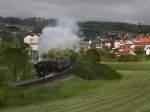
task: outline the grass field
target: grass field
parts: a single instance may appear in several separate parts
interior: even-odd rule
[[[84,81],[76,77],[67,81],[61,81],[59,82],[59,86],[60,86],[56,93],[57,93],[56,96],[61,96],[60,99],[55,100],[51,98],[47,101],[42,103],[42,102],[24,106],[6,109],[0,110],[3,112],[150,112],[150,63],[146,62],[128,63],[106,63],[111,66],[124,76],[121,80],[107,81]],[[61,92],[63,93],[58,93]]]

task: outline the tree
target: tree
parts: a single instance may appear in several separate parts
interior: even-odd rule
[[[49,51],[48,52],[48,53],[43,54],[43,58],[51,58],[59,56],[66,57],[70,57],[72,61],[73,64],[75,64],[79,57],[80,53],[81,52],[76,52],[72,50],[68,49],[63,49],[65,50],[61,49],[53,49]]]
[[[85,58],[87,57],[84,58],[81,60],[77,62],[76,66],[75,75],[76,75],[86,80],[97,80],[99,79],[104,80],[102,79],[109,80],[122,78],[120,77],[122,76],[110,67],[107,65],[99,63],[93,63],[93,62],[92,58]]]
[[[6,79],[8,83],[14,82],[19,80],[23,80],[28,78],[32,76],[31,73],[32,75],[32,66],[30,58],[28,51],[29,46],[20,41],[15,38],[11,38],[9,41],[1,43],[0,46],[0,66],[2,69],[4,73],[0,75],[2,75],[3,76],[4,74]]]
[[[83,56],[90,59],[93,63],[97,63],[101,62],[101,54],[99,50],[97,49],[91,49],[87,51],[85,55],[87,56]]]

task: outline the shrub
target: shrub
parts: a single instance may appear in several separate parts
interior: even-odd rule
[[[70,57],[73,64],[77,64],[76,63],[78,59],[80,54],[77,52],[72,52],[72,53]]]
[[[2,90],[0,90],[0,108],[4,106],[5,102],[4,104],[4,94]]]
[[[141,57],[136,55],[123,55],[119,56],[117,60],[121,62],[136,62],[141,61]]]
[[[96,63],[98,64],[94,64],[90,61],[92,60],[86,60],[86,59],[81,61],[77,64],[75,74],[80,77],[87,80],[103,79],[109,80],[113,79],[117,79],[121,77],[121,75],[114,70],[108,66],[104,64]]]
[[[136,49],[135,52],[135,54],[139,55],[143,55],[144,54],[144,50],[142,49]]]
[[[49,51],[47,51],[49,52],[45,54],[44,53],[43,58],[49,58],[59,56],[71,56],[73,51],[68,49],[63,49],[65,50],[61,49],[53,49]]]
[[[85,57],[89,59],[94,63],[95,63],[99,62],[97,63],[101,62],[101,52],[97,49],[91,49],[87,51],[84,57],[85,59]]]
[[[149,60],[148,61],[150,60],[150,56],[148,55],[149,56],[145,56],[145,60]]]
[[[59,56],[65,57],[63,56],[68,57],[70,57],[73,64],[75,64],[78,59],[78,58],[80,54],[79,52],[76,52],[72,50],[66,49],[62,50],[64,49],[53,49],[49,51],[48,52],[48,53],[43,54],[43,58],[51,58]]]

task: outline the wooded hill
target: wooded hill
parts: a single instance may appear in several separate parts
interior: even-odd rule
[[[103,35],[104,32],[118,31],[123,32],[127,32],[136,33],[137,29],[137,25],[135,24],[124,23],[118,22],[105,22],[91,21],[88,21],[84,22],[80,22],[80,26],[81,30],[85,33],[87,37],[89,37],[93,38],[97,36]],[[150,31],[150,26],[146,25],[142,25],[142,29],[144,33],[149,33]]]
[[[86,37],[90,38],[94,38],[101,35],[105,32],[113,31],[117,31],[130,32],[135,33],[137,28],[137,25],[133,24],[117,22],[108,22],[92,21],[86,21],[84,22],[78,22],[78,24],[80,28],[80,30],[84,32]],[[23,26],[31,28],[32,26],[33,30],[33,33],[40,34],[42,30],[44,27],[49,25],[51,26],[55,26],[57,22],[57,20],[56,19],[52,19],[36,18],[29,18],[23,19],[15,17],[0,17],[0,25],[4,24],[7,25],[7,24],[12,25]],[[146,25],[142,25],[142,29],[144,33],[150,32],[150,26]]]

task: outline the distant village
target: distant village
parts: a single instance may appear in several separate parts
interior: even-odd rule
[[[113,54],[116,56],[125,55],[136,55],[135,50],[139,49],[144,51],[145,55],[150,55],[150,37],[149,33],[145,34],[142,30],[141,24],[139,21],[139,24],[137,28],[137,32],[136,33],[120,32],[107,32],[102,36],[98,37],[94,40],[92,40],[86,43],[83,42],[82,45],[83,48],[86,49],[96,48],[97,49],[112,49],[111,52]]]
[[[80,50],[78,49],[83,48],[84,50],[93,49],[93,48],[105,50],[106,49],[110,49],[110,53],[116,56],[127,55],[136,55],[135,50],[140,49],[141,51],[142,49],[145,54],[146,55],[150,55],[150,35],[147,33],[146,35],[142,30],[141,24],[139,21],[139,24],[137,28],[137,32],[136,33],[120,32],[113,31],[111,32],[105,32],[103,36],[98,36],[95,40],[85,41],[84,40],[85,37],[81,37],[81,41],[80,44],[73,50]],[[36,35],[30,36],[32,35],[29,35],[24,38],[24,43],[26,43],[30,45],[31,46],[31,50],[30,53],[31,53],[37,57],[38,55],[39,49],[39,45],[40,37]]]

